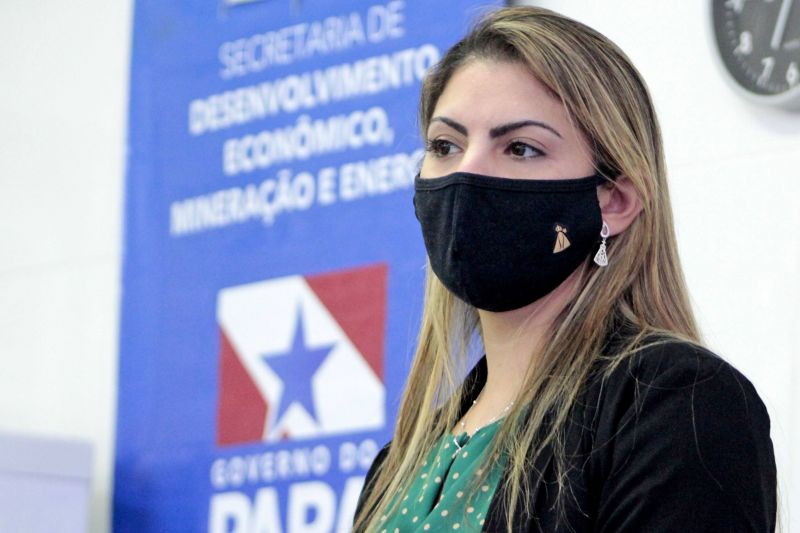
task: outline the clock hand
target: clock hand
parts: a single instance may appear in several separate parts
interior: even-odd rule
[[[792,6],[793,0],[783,0],[774,31],[771,42],[771,46],[773,50],[779,50],[783,36],[788,19],[788,16]]]

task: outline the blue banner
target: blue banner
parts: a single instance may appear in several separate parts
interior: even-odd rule
[[[356,500],[374,453],[389,438],[414,346],[422,300],[425,255],[412,205],[413,179],[423,152],[416,122],[416,105],[423,75],[486,7],[486,2],[451,0],[446,2],[279,0],[192,3],[148,0],[136,2],[131,82],[119,386],[113,522],[114,532],[179,532],[240,533],[349,531]]]

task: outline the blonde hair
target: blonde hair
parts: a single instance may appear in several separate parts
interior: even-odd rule
[[[609,176],[624,175],[633,183],[644,208],[627,230],[608,241],[610,264],[601,270],[588,259],[578,270],[578,290],[553,324],[544,345],[536,352],[537,370],[529,373],[514,406],[499,428],[488,457],[506,454],[509,476],[504,491],[506,520],[509,533],[519,499],[525,502],[525,511],[530,514],[532,488],[526,475],[547,447],[553,448],[561,512],[568,489],[565,485],[568,467],[563,438],[570,411],[595,362],[608,356],[612,367],[642,346],[642,339],[655,332],[699,344],[699,333],[689,304],[678,256],[665,171],[661,135],[649,93],[641,77],[624,53],[605,37],[585,25],[545,9],[529,7],[499,8],[483,17],[466,37],[452,47],[424,81],[420,104],[420,125],[425,136],[433,110],[453,72],[474,59],[521,63],[562,102],[567,114],[591,142],[598,170]],[[477,310],[449,293],[428,267],[423,315],[416,352],[400,408],[392,444],[365,497],[355,523],[355,531],[373,531],[381,515],[392,511],[393,496],[404,490],[438,438],[457,423],[468,387],[463,383],[471,340],[481,333]],[[603,346],[615,325],[628,322],[639,332],[614,354],[603,354]]]

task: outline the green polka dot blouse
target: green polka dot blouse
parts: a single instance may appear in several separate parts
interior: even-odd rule
[[[444,532],[448,531],[481,532],[489,506],[502,474],[504,461],[500,460],[487,464],[484,455],[500,425],[499,420],[478,430],[471,437],[464,433],[455,438],[448,432],[434,446],[409,488],[391,514],[382,516],[378,533]],[[475,486],[474,482],[482,473],[482,468],[491,468],[481,485]]]

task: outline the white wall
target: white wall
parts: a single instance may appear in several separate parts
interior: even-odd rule
[[[122,202],[131,0],[73,2],[2,0],[0,8],[0,218],[0,430],[78,438],[94,443],[94,483],[90,525],[93,532],[108,532],[109,502],[113,448],[120,268]]]
[[[0,429],[90,439],[96,446],[92,532],[108,532],[114,424],[126,104],[131,16],[131,0],[69,2],[6,0],[0,4],[0,118],[0,389]],[[800,506],[800,460],[789,452],[800,447],[799,385],[800,282],[800,113],[790,114],[751,106],[732,93],[721,77],[711,43],[706,0],[675,2],[553,0],[537,2],[589,23],[616,41],[632,57],[651,87],[664,131],[681,252],[696,308],[710,346],[740,368],[755,384],[770,410],[778,460],[785,531],[800,530],[800,513],[788,511]]]

